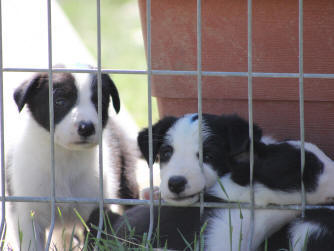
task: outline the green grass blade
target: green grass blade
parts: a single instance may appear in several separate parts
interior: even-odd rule
[[[268,240],[269,239],[265,238],[265,242],[264,251],[268,251]]]
[[[305,251],[307,251],[307,245],[309,237],[308,231],[307,230],[305,237],[302,250]]]
[[[241,246],[243,238],[242,230],[243,228],[243,223],[242,225],[243,221],[243,218],[241,218],[240,230],[239,237],[238,250],[241,251]]]
[[[83,219],[80,214],[75,207],[74,209],[73,207],[73,210],[78,218],[79,218],[80,221],[85,228],[87,232],[90,232],[90,230],[86,223]]]
[[[228,195],[220,179],[218,177],[217,181],[220,187],[226,196],[228,200],[230,200]]]
[[[199,239],[200,243],[199,242],[200,246],[200,251],[203,251],[204,249],[205,242],[204,237],[204,232],[207,226],[207,221],[206,221],[201,228],[200,233]]]
[[[20,224],[18,219],[18,230],[19,234],[18,232],[19,240],[19,250],[22,250],[22,245],[23,237],[23,233],[20,227]]]
[[[156,233],[157,245],[160,246],[160,218],[161,202],[161,195],[159,192],[159,198],[158,213],[157,224]]]
[[[241,250],[241,246],[243,238],[242,230],[243,228],[243,217],[242,210],[240,204],[241,203],[238,203],[239,209],[240,214],[239,215],[241,221],[240,228],[239,238],[238,249],[239,251]]]
[[[190,248],[191,250],[191,245],[192,247],[191,243],[188,242],[182,233],[178,228],[177,230],[185,244],[186,244],[187,247],[185,248]]]
[[[241,220],[243,220],[243,216],[241,206],[239,202],[238,204],[239,209],[240,213],[240,216],[239,216]]]
[[[71,237],[69,245],[69,250],[72,251],[73,247],[73,242],[75,231],[75,224],[74,224],[71,235]]]
[[[233,245],[232,241],[233,235],[233,228],[231,220],[231,209],[228,209],[229,221],[229,229],[230,245],[230,251],[232,251],[232,247]]]
[[[35,220],[34,222],[35,213],[36,212],[32,211],[31,210],[30,215],[32,222],[32,227],[34,240],[33,240],[35,244],[35,247],[37,247],[37,242],[36,244],[37,240],[36,235]],[[32,240],[30,240],[29,248],[30,250],[30,245]]]

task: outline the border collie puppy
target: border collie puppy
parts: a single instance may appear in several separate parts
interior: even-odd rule
[[[240,126],[245,122],[236,116],[220,116],[203,114],[202,134],[203,150],[203,170],[201,169],[199,161],[199,151],[198,114],[187,114],[180,118],[172,117],[167,117],[162,119],[153,126],[153,160],[159,160],[161,181],[160,186],[161,195],[164,200],[173,204],[188,205],[198,201],[200,192],[216,183],[218,177],[222,177],[230,172],[233,156],[244,151],[248,146],[249,142],[248,133],[240,130]],[[138,134],[138,145],[144,157],[148,162],[148,129],[145,129]],[[256,140],[261,139],[261,130],[255,125],[254,132]]]
[[[186,205],[198,200],[198,193],[205,188],[207,194],[227,201],[244,202],[250,202],[249,139],[249,129],[246,121],[235,115],[225,115],[219,116],[203,114],[203,172],[200,168],[198,158],[198,117],[195,113],[180,118],[168,117],[161,120],[153,126],[153,159],[159,157],[161,172],[161,183],[160,187],[162,198],[168,202]],[[256,205],[267,205],[271,203],[282,204],[295,204],[300,202],[300,143],[296,141],[273,142],[262,138],[261,129],[254,124],[254,179],[255,199]],[[229,230],[230,212],[233,229],[232,250],[238,250],[240,233],[243,237],[240,244],[241,250],[247,250],[248,238],[249,240],[250,211],[242,209],[243,218],[241,218],[239,209],[218,209],[210,210],[205,219],[208,223],[205,237],[207,250],[222,250],[222,245],[230,248],[230,237]],[[305,143],[305,166],[303,178],[307,194],[308,202],[313,204],[330,202],[333,198],[334,194],[331,184],[334,174],[334,163],[321,150],[311,143]],[[252,250],[256,249],[266,237],[294,218],[298,213],[294,211],[266,210],[256,210],[255,215],[255,229]],[[148,130],[146,129],[138,135],[138,142],[140,149],[144,156],[148,161]],[[219,177],[220,182],[216,182]]]
[[[57,197],[72,197],[97,198],[99,193],[98,164],[98,123],[97,74],[90,74],[53,73],[54,116],[55,130],[54,134],[55,172],[55,191]],[[36,196],[49,197],[51,193],[50,142],[49,122],[48,73],[37,73],[29,80],[20,85],[14,92],[14,99],[20,112],[26,106],[27,110],[21,113],[22,118],[22,129],[18,134],[17,140],[10,151],[7,164],[8,176],[7,186],[9,195],[18,196]],[[134,166],[127,167],[128,158],[133,159],[124,144],[126,137],[115,121],[109,118],[108,111],[110,98],[117,114],[120,109],[120,101],[118,92],[113,82],[107,74],[102,74],[102,117],[103,137],[104,195],[107,199],[120,196],[138,198],[138,189],[136,181],[131,176],[135,176]],[[44,250],[46,231],[50,227],[51,216],[50,203],[42,203],[24,202],[26,203],[12,203],[12,227],[17,238],[17,245],[19,245],[19,232],[22,232],[21,250]],[[56,228],[66,227],[71,232],[74,225],[79,222],[73,211],[74,207],[86,221],[96,205],[90,204],[65,203],[55,205],[60,208],[62,220],[56,215]]]
[[[228,116],[222,116],[203,114],[202,138],[203,146],[203,171],[198,160],[199,154],[198,114],[188,114],[180,118],[172,117],[163,118],[153,126],[153,160],[159,160],[161,181],[160,188],[162,198],[170,203],[180,205],[189,205],[199,200],[199,193],[215,184],[218,178],[229,173],[233,161],[233,156],[247,148],[249,143],[248,130],[243,131],[244,124],[249,125],[236,115]],[[201,222],[199,208],[165,207],[154,207],[154,230],[159,228],[160,239],[154,238],[153,246],[164,247],[166,242],[169,249],[182,250],[187,247],[185,239],[190,243],[194,240],[195,235],[199,233]],[[128,225],[124,223],[124,219],[131,226],[135,228],[135,235],[140,239],[149,228],[149,208],[145,206],[137,206],[125,212],[124,216],[118,219],[113,226],[121,237],[128,236]],[[148,162],[148,129],[145,129],[138,134],[138,144],[143,156]],[[254,125],[254,132],[256,140],[261,139],[261,130]],[[217,199],[206,196],[205,201],[217,201]],[[158,219],[161,224],[158,228]]]

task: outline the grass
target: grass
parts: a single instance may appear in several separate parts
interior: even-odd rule
[[[109,69],[122,69],[141,70],[146,69],[146,60],[138,9],[137,0],[101,0],[101,33],[102,67]],[[97,35],[96,1],[88,0],[58,0],[58,2],[90,52],[96,59],[97,51],[97,43],[96,39]],[[147,126],[148,109],[147,92],[147,76],[137,75],[114,74],[112,77],[120,93],[121,99],[127,109],[140,127]],[[156,101],[153,97],[153,121],[157,121],[158,116]]]
[[[108,215],[104,215],[104,227],[101,231],[102,234],[101,239],[97,240],[95,235],[88,231],[83,244],[76,246],[73,241],[75,237],[75,226],[73,226],[70,242],[68,246],[66,245],[65,238],[65,227],[63,230],[63,239],[61,248],[52,245],[53,250],[62,250],[67,251],[77,250],[90,251],[94,249],[93,246],[96,245],[99,250],[135,251],[156,250],[152,245],[155,241],[161,248],[158,250],[168,250],[168,243],[160,243],[159,239],[160,211],[158,209],[158,223],[152,237],[151,241],[147,240],[147,234],[145,233],[141,236],[137,236],[135,233],[135,228],[131,226],[125,219],[124,223],[127,230],[124,239],[117,236],[118,234],[113,228]],[[184,250],[191,251],[204,251],[204,233],[207,226],[207,222],[204,222],[197,237],[196,234],[192,242],[188,242],[186,238],[183,237],[183,233],[177,230],[187,246]],[[232,234],[233,230],[231,220],[230,208],[228,209],[229,213],[230,237],[230,250],[232,250]],[[85,222],[76,209],[74,208],[73,210],[76,216],[80,221],[83,226],[87,229],[89,229]],[[279,249],[283,251],[292,251],[298,242],[302,241],[300,237],[295,243],[289,243],[290,245],[289,249]],[[242,230],[242,222],[241,225],[239,237],[238,250],[241,251],[241,242],[243,239]],[[307,231],[303,245],[303,250],[306,250],[309,235]],[[65,223],[60,209],[58,207],[58,215],[62,223]],[[34,220],[35,216],[33,212],[31,213],[32,227],[34,230],[35,228]],[[268,240],[265,239],[264,251],[268,250]],[[22,242],[23,234],[19,229],[20,243]],[[239,206],[241,223],[243,218],[241,207]],[[97,231],[99,227],[92,225],[91,228]]]

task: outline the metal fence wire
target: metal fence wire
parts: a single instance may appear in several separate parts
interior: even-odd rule
[[[96,0],[97,12],[97,69],[78,69],[74,68],[68,69],[52,68],[52,26],[51,19],[52,13],[51,0],[47,0],[48,47],[48,68],[3,68],[2,35],[6,36],[0,32],[0,106],[1,123],[0,125],[1,133],[1,176],[2,192],[1,196],[2,214],[0,233],[4,233],[6,214],[5,209],[6,202],[38,202],[51,203],[51,226],[45,250],[49,250],[55,221],[56,203],[93,203],[98,205],[100,209],[100,220],[97,238],[100,238],[103,219],[103,204],[133,205],[150,205],[150,223],[148,231],[148,240],[150,240],[153,232],[153,206],[159,203],[153,200],[153,168],[152,135],[152,104],[151,83],[152,75],[190,75],[197,76],[199,127],[199,137],[200,141],[199,158],[201,166],[203,166],[203,155],[201,121],[202,123],[202,76],[210,76],[229,77],[233,76],[244,77],[248,79],[248,106],[249,134],[251,142],[250,149],[250,192],[251,203],[213,203],[204,202],[202,195],[199,203],[192,204],[191,207],[200,207],[202,214],[205,207],[235,208],[245,208],[251,210],[251,236],[253,236],[254,228],[254,211],[260,208],[264,209],[301,210],[303,215],[306,208],[317,208],[326,206],[306,205],[306,196],[303,181],[301,179],[301,205],[271,205],[264,207],[256,206],[254,199],[253,176],[254,151],[253,146],[253,117],[252,94],[252,82],[253,78],[269,77],[274,78],[292,78],[299,79],[300,136],[301,146],[301,173],[303,173],[305,160],[304,137],[304,78],[334,78],[334,74],[304,74],[303,67],[303,0],[299,0],[299,73],[274,73],[253,72],[252,61],[252,0],[248,0],[248,72],[234,72],[202,71],[202,37],[201,0],[197,0],[197,71],[152,70],[151,47],[151,1],[147,0],[146,4],[147,12],[147,70],[136,70],[102,69],[101,64],[101,29],[100,0]],[[3,72],[47,72],[49,77],[49,113],[54,114],[53,103],[52,80],[52,73],[62,72],[81,73],[96,73],[98,77],[98,82],[99,154],[99,197],[94,199],[84,198],[69,198],[57,197],[55,191],[54,135],[54,123],[53,116],[50,117],[51,175],[51,193],[49,197],[38,197],[6,196],[5,191],[5,181],[4,126],[3,97]],[[103,198],[103,166],[102,158],[103,154],[102,143],[102,94],[101,73],[112,74],[128,74],[147,75],[148,83],[148,112],[149,136],[150,200],[120,199]],[[0,0],[0,31],[2,31],[2,12]],[[250,237],[248,245],[249,249],[253,245]],[[168,205],[162,201],[161,205]]]

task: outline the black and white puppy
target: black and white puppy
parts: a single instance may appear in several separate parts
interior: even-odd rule
[[[97,74],[90,74],[53,73],[54,117],[55,129],[54,133],[55,190],[57,197],[72,197],[97,198],[99,193],[98,169],[99,165],[98,154],[98,121]],[[37,73],[29,80],[20,85],[14,92],[14,98],[22,117],[22,127],[17,136],[17,140],[9,153],[7,165],[8,175],[7,186],[9,194],[15,196],[28,196],[49,197],[51,190],[51,163],[49,122],[48,73]],[[114,198],[120,196],[138,197],[138,187],[135,179],[126,180],[129,175],[135,177],[134,163],[127,163],[127,158],[135,159],[130,152],[123,155],[125,146],[123,144],[126,137],[120,129],[116,122],[109,118],[108,112],[110,98],[117,114],[120,109],[120,101],[118,92],[113,82],[107,74],[102,74],[102,114],[103,140],[104,190],[105,198]],[[46,229],[50,226],[51,216],[50,203],[29,203],[15,203],[12,207],[12,227],[19,243],[19,233],[22,233],[21,250],[44,250]],[[71,232],[78,219],[72,210],[76,207],[83,219],[87,220],[91,212],[97,206],[93,204],[84,204],[68,203],[66,204],[57,204],[61,211],[62,219],[56,218],[56,227],[67,227]],[[130,164],[129,169],[125,170],[127,164]],[[20,111],[26,106],[25,112]]]
[[[175,204],[184,205],[188,205],[198,201],[200,192],[214,185],[219,177],[223,177],[230,172],[232,163],[234,156],[245,151],[248,147],[249,142],[248,133],[240,130],[240,126],[244,126],[244,121],[236,116],[220,116],[205,114],[203,116],[202,132],[203,150],[203,170],[201,169],[199,161],[199,151],[198,114],[187,114],[180,118],[172,117],[167,117],[162,119],[153,126],[153,160],[159,160],[161,181],[160,188],[161,195],[164,200]],[[138,145],[144,157],[148,162],[148,128],[139,133],[138,138]],[[261,139],[261,130],[255,126],[254,131],[256,140]]]
[[[207,189],[207,194],[229,201],[242,202],[250,202],[249,139],[249,129],[246,121],[235,115],[203,115],[203,172],[200,168],[198,158],[198,117],[195,113],[178,118],[170,117],[163,119],[153,126],[153,158],[159,157],[161,171],[161,183],[160,187],[162,198],[168,202],[187,204],[198,200],[198,195],[201,190]],[[294,141],[275,142],[262,136],[261,129],[254,124],[254,179],[255,199],[256,205],[281,204],[293,204],[300,203],[300,183],[301,179],[300,168],[300,142]],[[307,195],[307,202],[313,204],[330,202],[334,195],[331,182],[334,177],[334,163],[317,147],[310,143],[305,143],[305,165],[303,179]],[[252,249],[255,250],[265,238],[295,217],[297,212],[291,211],[269,210],[257,210],[255,214],[255,229]],[[207,250],[221,250],[223,244],[230,249],[229,211],[225,209],[212,210],[206,218],[208,225],[205,236]],[[233,229],[232,250],[238,250],[240,245],[241,250],[247,250],[249,237],[250,215],[250,210],[242,210],[243,218],[241,218],[239,209],[230,210]],[[148,130],[146,129],[139,134],[138,139],[139,146],[145,158],[148,159]],[[221,189],[221,183],[225,189]],[[239,243],[241,234],[243,237]],[[219,177],[220,182],[216,182]]]
[[[199,162],[199,123],[197,114],[189,114],[179,118],[173,117],[163,118],[153,126],[153,160],[159,160],[161,181],[160,188],[162,198],[172,204],[183,205],[188,205],[198,201],[200,192],[213,186],[219,177],[229,174],[235,160],[234,156],[247,150],[249,145],[248,128],[248,123],[235,115],[219,116],[207,114],[203,115],[202,137],[203,143],[203,171]],[[199,208],[167,207],[163,206],[160,210],[155,206],[154,213],[154,229],[160,229],[160,239],[153,238],[155,247],[164,247],[166,242],[169,249],[182,250],[187,247],[185,240],[191,243],[199,232],[201,224]],[[137,206],[125,212],[124,216],[116,221],[113,226],[122,238],[128,235],[128,224],[136,229],[135,234],[139,239],[139,244],[144,233],[148,231],[149,221],[149,209],[145,206]],[[148,162],[148,129],[143,129],[138,136],[138,145],[144,157]],[[261,138],[261,130],[254,125],[254,134],[257,141]],[[205,201],[214,201],[218,199],[206,196]],[[127,224],[123,224],[125,218]]]

